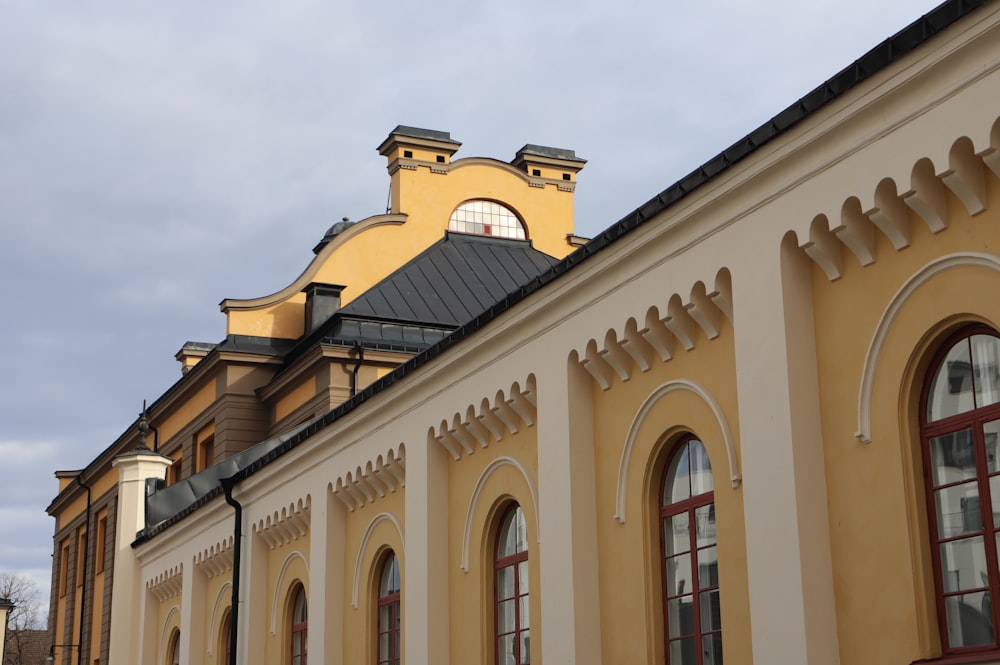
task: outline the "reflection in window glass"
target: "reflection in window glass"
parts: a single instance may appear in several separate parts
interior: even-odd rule
[[[971,339],[971,349],[976,407],[982,407],[997,403],[1000,399],[1000,352],[1000,339],[987,335],[974,335]]]
[[[663,549],[664,615],[664,634],[668,665],[689,665],[722,664],[721,618],[715,508],[711,466],[704,445],[692,436],[677,445],[666,467],[661,495],[661,541]]]
[[[495,564],[495,594],[496,657],[498,665],[521,665],[530,663],[530,615],[528,569],[528,548],[527,527],[521,507],[515,504],[508,508],[501,521],[497,536]]]
[[[307,665],[307,623],[308,617],[306,597],[304,588],[300,583],[294,593],[293,609],[291,617],[291,665]]]
[[[378,606],[378,665],[399,665],[401,656],[400,641],[401,628],[400,607],[400,572],[397,557],[390,551],[383,563],[379,586]]]
[[[936,421],[956,414],[968,412],[974,408],[971,362],[968,339],[962,339],[948,353],[931,382],[928,402],[927,421]]]
[[[463,203],[453,212],[449,221],[449,230],[473,234],[516,239],[526,239],[525,228],[519,219],[510,209],[496,202],[483,200],[475,200]]]
[[[1000,339],[981,328],[973,332],[966,332],[949,341],[928,373],[929,380],[924,392],[922,433],[924,465],[928,480],[927,497],[939,614],[939,625],[945,654],[973,648],[997,649],[993,601],[1000,596],[1000,573],[995,564],[1000,540],[1000,462],[997,458],[997,443],[1000,432]]]

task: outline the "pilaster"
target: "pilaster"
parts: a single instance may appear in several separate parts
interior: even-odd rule
[[[343,662],[343,611],[347,600],[345,596],[344,573],[345,509],[341,502],[335,500],[326,484],[320,488],[314,489],[310,521],[310,566],[308,595],[310,627],[316,626],[308,632],[308,651],[310,660],[331,665],[338,665]]]
[[[204,573],[191,561],[191,565],[185,565],[182,581],[181,598],[181,625],[180,646],[181,662],[193,663],[202,662],[205,658],[207,649],[206,640],[206,599],[205,594],[206,578]]]
[[[402,602],[404,663],[416,664],[450,663],[449,627],[448,540],[448,469],[447,454],[441,446],[415,443],[406,447],[406,473],[404,554],[402,576],[403,585]]]
[[[733,269],[736,369],[739,410],[753,655],[754,662],[772,665],[838,665],[839,659],[822,433],[820,415],[810,272],[804,255],[788,244],[783,247],[747,256],[747,264]]]
[[[540,543],[538,548],[540,579],[536,586],[540,591],[541,621],[532,625],[533,636],[541,637],[541,659],[548,665],[599,665],[602,656],[596,522],[596,508],[591,378],[579,365],[556,353],[535,369],[538,398],[538,486]]]
[[[142,599],[147,596],[140,579],[140,567],[131,549],[131,544],[135,539],[137,532],[145,527],[145,494],[146,480],[150,478],[163,479],[173,460],[143,448],[118,456],[111,463],[119,471],[118,494],[118,504],[114,558],[109,659],[109,665],[132,665],[140,661],[139,656],[140,615],[143,610]]]

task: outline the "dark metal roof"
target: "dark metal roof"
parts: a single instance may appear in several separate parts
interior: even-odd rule
[[[456,327],[472,319],[497,301],[558,263],[556,259],[533,248],[529,241],[497,238],[447,232],[445,237],[411,260],[340,310],[344,316],[393,320]]]
[[[394,135],[433,140],[461,145],[462,144],[451,139],[449,132],[412,127],[410,126],[398,125],[395,129],[390,132],[390,136]]]
[[[506,296],[435,344],[416,355],[329,412],[314,419],[283,441],[268,446],[267,451],[255,461],[231,475],[233,482],[240,482],[361,405],[373,396],[401,380],[477,331],[494,319],[547,284],[553,282],[577,265],[611,245],[706,182],[863,81],[904,56],[989,0],[948,0],[877,46],[846,68],[763,125],[628,215],[540,275]],[[216,485],[214,489],[156,526],[139,532],[133,546],[144,542],[180,520],[217,495],[222,495],[221,485]],[[271,440],[258,445],[271,444]]]
[[[519,159],[524,155],[530,155],[546,157],[556,159],[586,163],[585,159],[577,157],[574,150],[551,147],[532,144],[527,144],[517,151],[515,159]]]
[[[194,509],[213,496],[220,489],[220,480],[230,477],[249,466],[313,423],[309,421],[289,431],[266,440],[234,456],[226,459],[200,472],[166,487],[154,483],[153,492],[147,492],[145,504],[145,533],[171,517],[187,509]]]

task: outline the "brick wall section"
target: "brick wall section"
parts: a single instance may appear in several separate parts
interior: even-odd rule
[[[104,585],[102,590],[103,600],[101,622],[101,642],[99,646],[99,657],[101,663],[107,663],[109,658],[109,651],[111,612],[112,584],[114,571],[114,560],[116,531],[114,527],[116,523],[117,503],[117,489],[108,498],[108,508],[107,519],[109,524],[106,536]]]
[[[48,630],[23,630],[21,631],[11,631],[8,640],[8,651],[6,652],[3,665],[46,665],[46,660],[48,656],[50,643]],[[12,650],[12,644],[17,646]]]

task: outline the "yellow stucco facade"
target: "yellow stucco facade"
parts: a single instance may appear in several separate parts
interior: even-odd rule
[[[399,127],[378,147],[389,163],[390,211],[332,232],[301,276],[286,288],[254,301],[223,301],[230,333],[241,342],[307,338],[304,289],[310,284],[345,285],[344,274],[359,275],[339,296],[342,306],[441,239],[456,208],[470,199],[501,203],[521,221],[533,246],[557,260],[531,284],[421,350],[318,344],[279,362],[262,347],[211,350],[147,414],[161,436],[159,452],[134,451],[139,429],[130,430],[91,484],[115,530],[113,584],[103,572],[110,628],[91,628],[92,642],[110,643],[105,663],[166,663],[176,645],[181,662],[221,663],[234,591],[238,600],[234,663],[298,663],[294,600],[300,588],[308,601],[307,660],[326,663],[651,664],[827,665],[1000,663],[1000,617],[989,598],[1000,591],[996,547],[966,561],[947,548],[998,538],[997,514],[962,496],[961,513],[945,516],[929,432],[945,431],[925,415],[938,356],[963,329],[1000,338],[1000,156],[1000,6],[945,4],[946,23],[919,24],[919,45],[849,69],[851,85],[808,97],[572,254],[572,192],[581,162],[568,151],[526,145],[511,163],[455,157],[459,145],[445,133]],[[86,499],[66,474],[52,511],[68,563],[55,565],[71,569]],[[146,480],[165,477],[178,450],[182,465],[210,434],[219,455],[215,464],[146,495]],[[987,443],[974,471],[985,498],[996,477]],[[969,415],[976,428],[1000,416],[1000,397]],[[76,598],[71,592],[55,606],[57,627],[66,631]],[[976,391],[1000,370],[1000,353],[981,363]],[[178,497],[187,486],[192,496],[163,510],[155,498]],[[381,586],[392,556],[399,578]],[[958,364],[946,391],[962,391]],[[966,477],[944,485],[972,490]],[[964,532],[937,535],[962,520]]]

